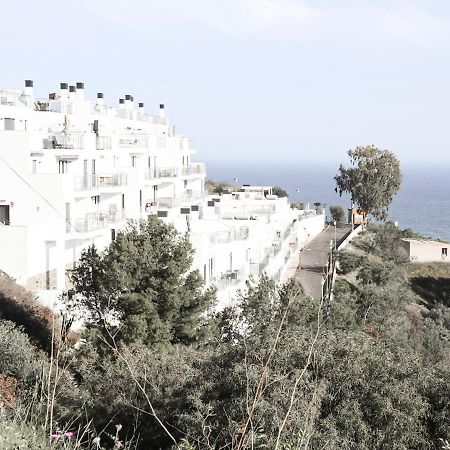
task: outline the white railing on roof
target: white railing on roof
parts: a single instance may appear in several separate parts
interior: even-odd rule
[[[0,105],[12,106],[25,107],[31,107],[31,97],[23,93],[17,92],[12,91],[0,90]]]

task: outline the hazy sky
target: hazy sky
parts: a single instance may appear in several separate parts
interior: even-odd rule
[[[450,0],[444,0],[156,0],[50,0],[9,2],[4,1],[0,32],[1,41],[0,88],[22,87],[24,78],[34,79],[37,95],[44,97],[62,82],[85,81],[88,96],[94,98],[97,91],[105,92],[105,102],[114,106],[125,93],[133,94],[136,100],[145,102],[147,111],[156,110],[159,103],[164,102],[177,131],[194,138],[198,147],[198,160],[344,161],[346,149],[361,144],[373,144],[396,151],[402,161],[450,161]]]

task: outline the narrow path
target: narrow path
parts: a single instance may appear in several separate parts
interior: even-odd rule
[[[305,294],[319,300],[322,294],[322,280],[326,271],[326,264],[328,260],[330,251],[330,242],[335,240],[335,228],[332,224],[320,234],[309,244],[302,250],[300,258],[300,265],[294,277],[295,280],[299,281]],[[336,226],[336,235],[337,245],[339,245],[351,231],[351,225],[347,224],[342,224]]]

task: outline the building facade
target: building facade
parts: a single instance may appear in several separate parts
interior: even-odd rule
[[[196,151],[193,141],[175,132],[161,104],[157,115],[145,114],[143,103],[137,103],[129,93],[120,99],[116,107],[105,106],[101,92],[94,101],[85,98],[84,83],[77,83],[72,86],[62,82],[59,90],[44,100],[34,98],[33,81],[27,80],[23,90],[0,90],[0,268],[29,289],[39,292],[61,292],[67,285],[67,270],[72,268],[84,248],[94,243],[101,250],[112,241],[118,231],[125,228],[128,220],[144,219],[153,214],[172,224],[181,232],[188,232],[195,251],[193,267],[199,270],[207,284],[214,284],[218,287],[219,301],[226,304],[249,276],[264,272],[281,279],[286,262],[296,250],[322,230],[325,218],[310,211],[291,210],[287,200],[271,195],[271,187],[244,187],[237,192],[210,196],[205,190],[206,165],[192,161]]]
[[[424,239],[406,239],[402,239],[402,244],[408,254],[410,261],[415,262],[450,262],[450,243],[446,242],[436,241]]]

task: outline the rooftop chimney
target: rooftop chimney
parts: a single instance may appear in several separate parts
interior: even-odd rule
[[[161,118],[165,118],[165,108],[164,104],[160,104],[159,107],[159,117]]]
[[[79,100],[84,100],[85,96],[84,89],[84,83],[82,82],[77,82],[76,85],[76,94],[77,92],[76,98]]]
[[[76,100],[76,87],[71,85],[70,87],[69,85],[69,99],[73,101],[74,100]]]
[[[31,80],[25,80],[25,95],[30,96],[31,99],[33,99],[33,81]]]
[[[119,100],[119,107],[120,109],[124,109],[125,107],[125,99],[121,98]]]
[[[131,109],[132,105],[131,107],[131,100],[132,96],[128,94],[126,94],[125,97],[125,108],[127,109]]]
[[[144,113],[144,103],[140,102],[138,104],[138,109],[140,113]]]
[[[104,103],[103,93],[97,93],[97,99],[96,101],[97,105],[103,105]]]
[[[63,100],[67,100],[68,98],[68,83],[60,83],[60,99]]]

